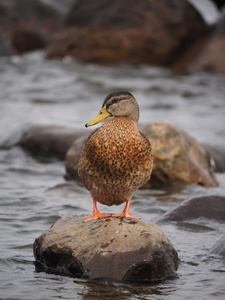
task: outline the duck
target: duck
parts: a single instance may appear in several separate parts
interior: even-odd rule
[[[90,220],[95,220],[111,216],[114,217],[120,217],[140,219],[140,218],[129,213],[130,202],[134,192],[144,185],[150,179],[153,166],[153,159],[151,143],[138,129],[139,111],[139,106],[133,95],[127,91],[114,91],[106,97],[100,110],[97,115],[85,124],[86,128],[95,125],[109,117],[102,125],[90,133],[84,145],[80,158],[78,166],[78,174],[82,183],[90,193],[93,200],[93,213],[82,221],[86,222]],[[118,205],[126,203],[124,210],[120,213],[114,214],[100,213],[97,207],[97,202],[107,206]]]

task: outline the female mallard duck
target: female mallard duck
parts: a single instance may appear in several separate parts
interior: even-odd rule
[[[111,216],[108,214],[103,214],[98,211],[96,201],[106,205],[118,205],[126,201],[126,206],[123,212],[118,214],[114,214],[113,216],[133,217],[139,219],[138,217],[134,216],[129,213],[129,204],[133,193],[146,183],[149,179],[152,171],[153,161],[150,142],[143,134],[138,131],[137,125],[139,117],[139,106],[132,94],[124,91],[110,93],[106,98],[99,113],[85,125],[86,127],[94,125],[109,117],[115,117],[106,121],[103,125],[92,132],[87,139],[79,161],[78,173],[83,184],[90,192],[93,199],[93,214],[86,218],[84,222],[90,219],[96,219]]]

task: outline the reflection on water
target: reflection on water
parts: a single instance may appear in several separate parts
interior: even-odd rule
[[[139,191],[135,193],[131,206],[131,213],[136,213],[144,220],[158,223],[178,252],[181,262],[176,279],[146,285],[133,283],[99,282],[76,279],[46,272],[35,270],[32,244],[36,237],[46,230],[60,217],[84,214],[90,214],[92,207],[90,195],[78,182],[66,181],[63,162],[32,157],[18,147],[0,150],[0,222],[1,226],[0,245],[0,282],[2,299],[148,299],[224,299],[225,291],[224,283],[225,277],[225,263],[220,257],[210,256],[210,248],[223,236],[225,229],[224,224],[211,220],[199,219],[188,222],[160,222],[160,217],[166,212],[174,208],[182,201],[198,195],[225,195],[225,178],[223,173],[217,176],[220,183],[219,187],[207,189],[196,185],[168,187]],[[10,137],[15,141],[19,136],[23,127],[30,122],[35,124],[46,123],[50,124],[61,123],[82,126],[92,117],[94,111],[98,111],[104,97],[114,89],[127,89],[135,95],[141,107],[141,122],[158,119],[169,120],[179,125],[200,141],[225,145],[225,130],[224,123],[225,107],[224,103],[225,75],[200,74],[189,76],[172,76],[165,70],[143,66],[136,67],[122,66],[111,68],[80,64],[67,58],[63,61],[44,61],[41,51],[22,57],[0,58],[0,143]],[[99,205],[100,210],[112,213],[121,211],[123,207],[107,207]]]

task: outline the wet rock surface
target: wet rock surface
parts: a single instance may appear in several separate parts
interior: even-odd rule
[[[93,279],[102,279],[141,281],[161,280],[169,276],[174,276],[178,267],[179,258],[176,251],[160,228],[153,223],[142,221],[109,217],[104,219],[83,223],[84,216],[75,216],[60,219],[47,231],[35,240],[33,248],[35,259],[44,266],[71,276]]]
[[[138,64],[139,63],[158,64],[167,65],[174,61],[184,48],[197,39],[206,29],[205,23],[200,15],[188,1],[180,0],[173,0],[169,2],[152,0],[145,0],[138,2],[131,0],[122,1],[98,0],[94,2],[90,0],[82,1],[75,1],[71,9],[65,22],[66,26],[55,38],[48,49],[47,56],[49,58],[71,56],[75,57],[82,61],[111,65],[123,62]]]
[[[180,204],[179,206],[172,211],[165,214],[162,218],[162,220],[181,221],[195,219],[205,217],[203,218],[213,219],[219,221],[225,221],[225,197],[223,196],[217,196],[211,195],[213,196],[205,196],[189,199]]]
[[[207,187],[216,186],[217,184],[214,174],[213,167],[210,162],[210,157],[204,148],[192,137],[186,132],[177,126],[167,121],[156,121],[147,123],[141,128],[141,132],[151,141],[154,159],[154,164],[152,176],[149,183],[154,185],[161,184],[168,184],[181,183],[188,184],[193,183],[200,184]]]

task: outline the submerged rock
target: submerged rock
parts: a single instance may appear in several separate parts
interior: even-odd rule
[[[83,1],[79,0],[74,2],[66,20],[67,28],[64,28],[55,38],[48,49],[47,56],[48,58],[72,56],[83,61],[102,64],[133,63],[133,64],[142,63],[168,65],[192,42],[196,40],[206,29],[205,23],[200,15],[191,4],[184,0],[173,0],[167,1],[145,0],[140,1],[126,0],[122,1],[98,0],[93,1],[89,0]]]
[[[205,196],[189,199],[180,204],[179,206],[172,211],[167,213],[163,216],[161,220],[181,221],[186,220],[194,219],[203,217],[205,218],[212,219],[220,221],[225,221],[225,197],[221,196],[215,196],[211,195],[213,196]]]
[[[155,121],[147,123],[141,128],[141,132],[151,141],[154,159],[154,164],[152,176],[149,184],[157,185],[165,184],[182,183],[187,184],[194,183],[209,187],[216,186],[217,182],[214,175],[213,167],[210,162],[210,157],[204,148],[192,137],[186,132],[177,126],[167,121]]]
[[[75,216],[61,219],[48,230],[35,240],[33,248],[35,257],[37,261],[41,262],[44,266],[71,276],[93,279],[103,279],[141,281],[147,281],[160,280],[170,276],[174,276],[178,267],[178,254],[160,228],[156,225],[150,222],[116,218],[109,218],[83,223],[84,216]]]

